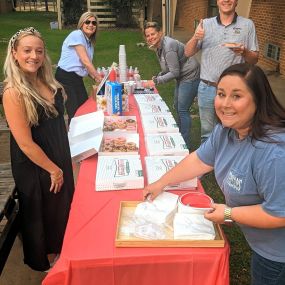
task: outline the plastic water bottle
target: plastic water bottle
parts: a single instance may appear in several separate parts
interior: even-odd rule
[[[134,79],[134,73],[133,68],[131,65],[128,71],[128,81],[133,81]]]
[[[112,68],[109,74],[109,79],[111,82],[115,82],[117,78],[117,76],[116,72],[114,68]]]

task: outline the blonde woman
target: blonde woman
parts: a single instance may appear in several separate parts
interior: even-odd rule
[[[96,15],[92,12],[84,12],[78,21],[77,30],[71,32],[63,42],[61,54],[55,76],[58,81],[62,83],[67,94],[66,109],[69,122],[75,114],[77,109],[88,99],[88,95],[82,79],[88,75],[99,83],[101,79],[92,63],[94,52],[94,45],[96,40],[96,36],[98,28],[98,20]]]
[[[64,92],[62,86],[53,78],[51,63],[47,54],[44,42],[38,31],[31,27],[20,30],[12,36],[9,42],[4,67],[5,80],[4,85],[3,104],[7,122],[11,131],[11,142],[10,146],[12,171],[19,198],[21,229],[23,240],[24,262],[35,270],[41,271],[48,270],[61,250],[64,234],[74,190],[72,167],[64,117]]]

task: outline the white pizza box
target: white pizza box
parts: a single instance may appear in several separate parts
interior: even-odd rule
[[[136,116],[105,116],[104,121],[103,131],[106,133],[107,132],[115,133],[119,132],[136,133],[137,133],[137,121]]]
[[[144,180],[142,166],[139,154],[130,156],[99,156],[98,159],[96,178],[95,179],[96,191],[122,190],[127,189],[140,189],[144,188]]]
[[[186,157],[184,156],[146,156],[145,159],[146,172],[147,178],[147,182],[148,184],[153,183],[158,180],[166,173],[170,170],[182,160]],[[193,179],[178,183],[174,185],[170,185],[165,188],[165,190],[176,189],[182,189],[197,188],[197,178]]]
[[[103,133],[101,129],[101,133],[97,133],[97,134],[81,141],[77,143],[70,144],[71,158],[72,156],[73,161],[78,162],[83,160],[95,154],[99,151],[103,136]]]
[[[135,94],[134,97],[137,103],[137,104],[144,103],[151,103],[160,102],[164,102],[164,101],[160,95],[158,94]]]
[[[145,134],[154,133],[175,133],[179,132],[179,129],[177,124],[175,120],[172,115],[168,115],[160,114],[162,115],[157,114],[159,115],[146,115],[142,116],[141,121],[142,119],[142,126]]]
[[[146,151],[148,156],[165,155],[180,155],[184,156],[188,154],[189,154],[189,152],[186,144],[181,134],[182,133],[166,133],[164,134],[149,134],[145,135],[145,141]]]
[[[82,142],[90,138],[94,138],[97,134],[101,134],[102,132],[104,120],[104,115],[103,111],[96,111],[98,112],[94,112],[79,116],[72,118],[70,123],[68,135],[70,145]]]
[[[108,132],[110,133],[104,133],[102,143],[100,148],[99,155],[132,155],[138,155],[139,153],[139,134],[137,133],[112,133]]]
[[[149,88],[136,86],[134,89],[133,94],[158,94],[156,89],[152,87]],[[142,80],[142,83],[144,84],[148,83],[144,80]]]
[[[138,106],[141,116],[143,116],[149,114],[171,114],[171,113],[168,107],[165,102],[153,103],[153,102],[151,103],[139,103]]]

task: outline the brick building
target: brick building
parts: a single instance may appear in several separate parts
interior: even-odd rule
[[[238,4],[237,11],[239,15],[252,19],[255,23],[260,49],[260,55],[258,64],[266,69],[280,72],[281,74],[285,75],[285,0],[240,0]],[[196,24],[199,19],[216,15],[218,11],[216,4],[216,0],[177,0],[177,3],[175,15],[175,27],[183,28],[190,33],[194,32]]]

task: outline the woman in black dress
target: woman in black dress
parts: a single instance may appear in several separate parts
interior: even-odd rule
[[[32,269],[42,271],[49,269],[55,259],[56,255],[60,253],[74,190],[74,186],[71,159],[64,117],[64,91],[61,85],[54,79],[50,61],[46,52],[44,41],[38,31],[31,27],[17,32],[10,40],[4,67],[5,79],[4,83],[3,104],[7,121],[11,131],[11,162],[13,175],[19,198],[21,226],[21,231],[23,240],[24,260]]]

